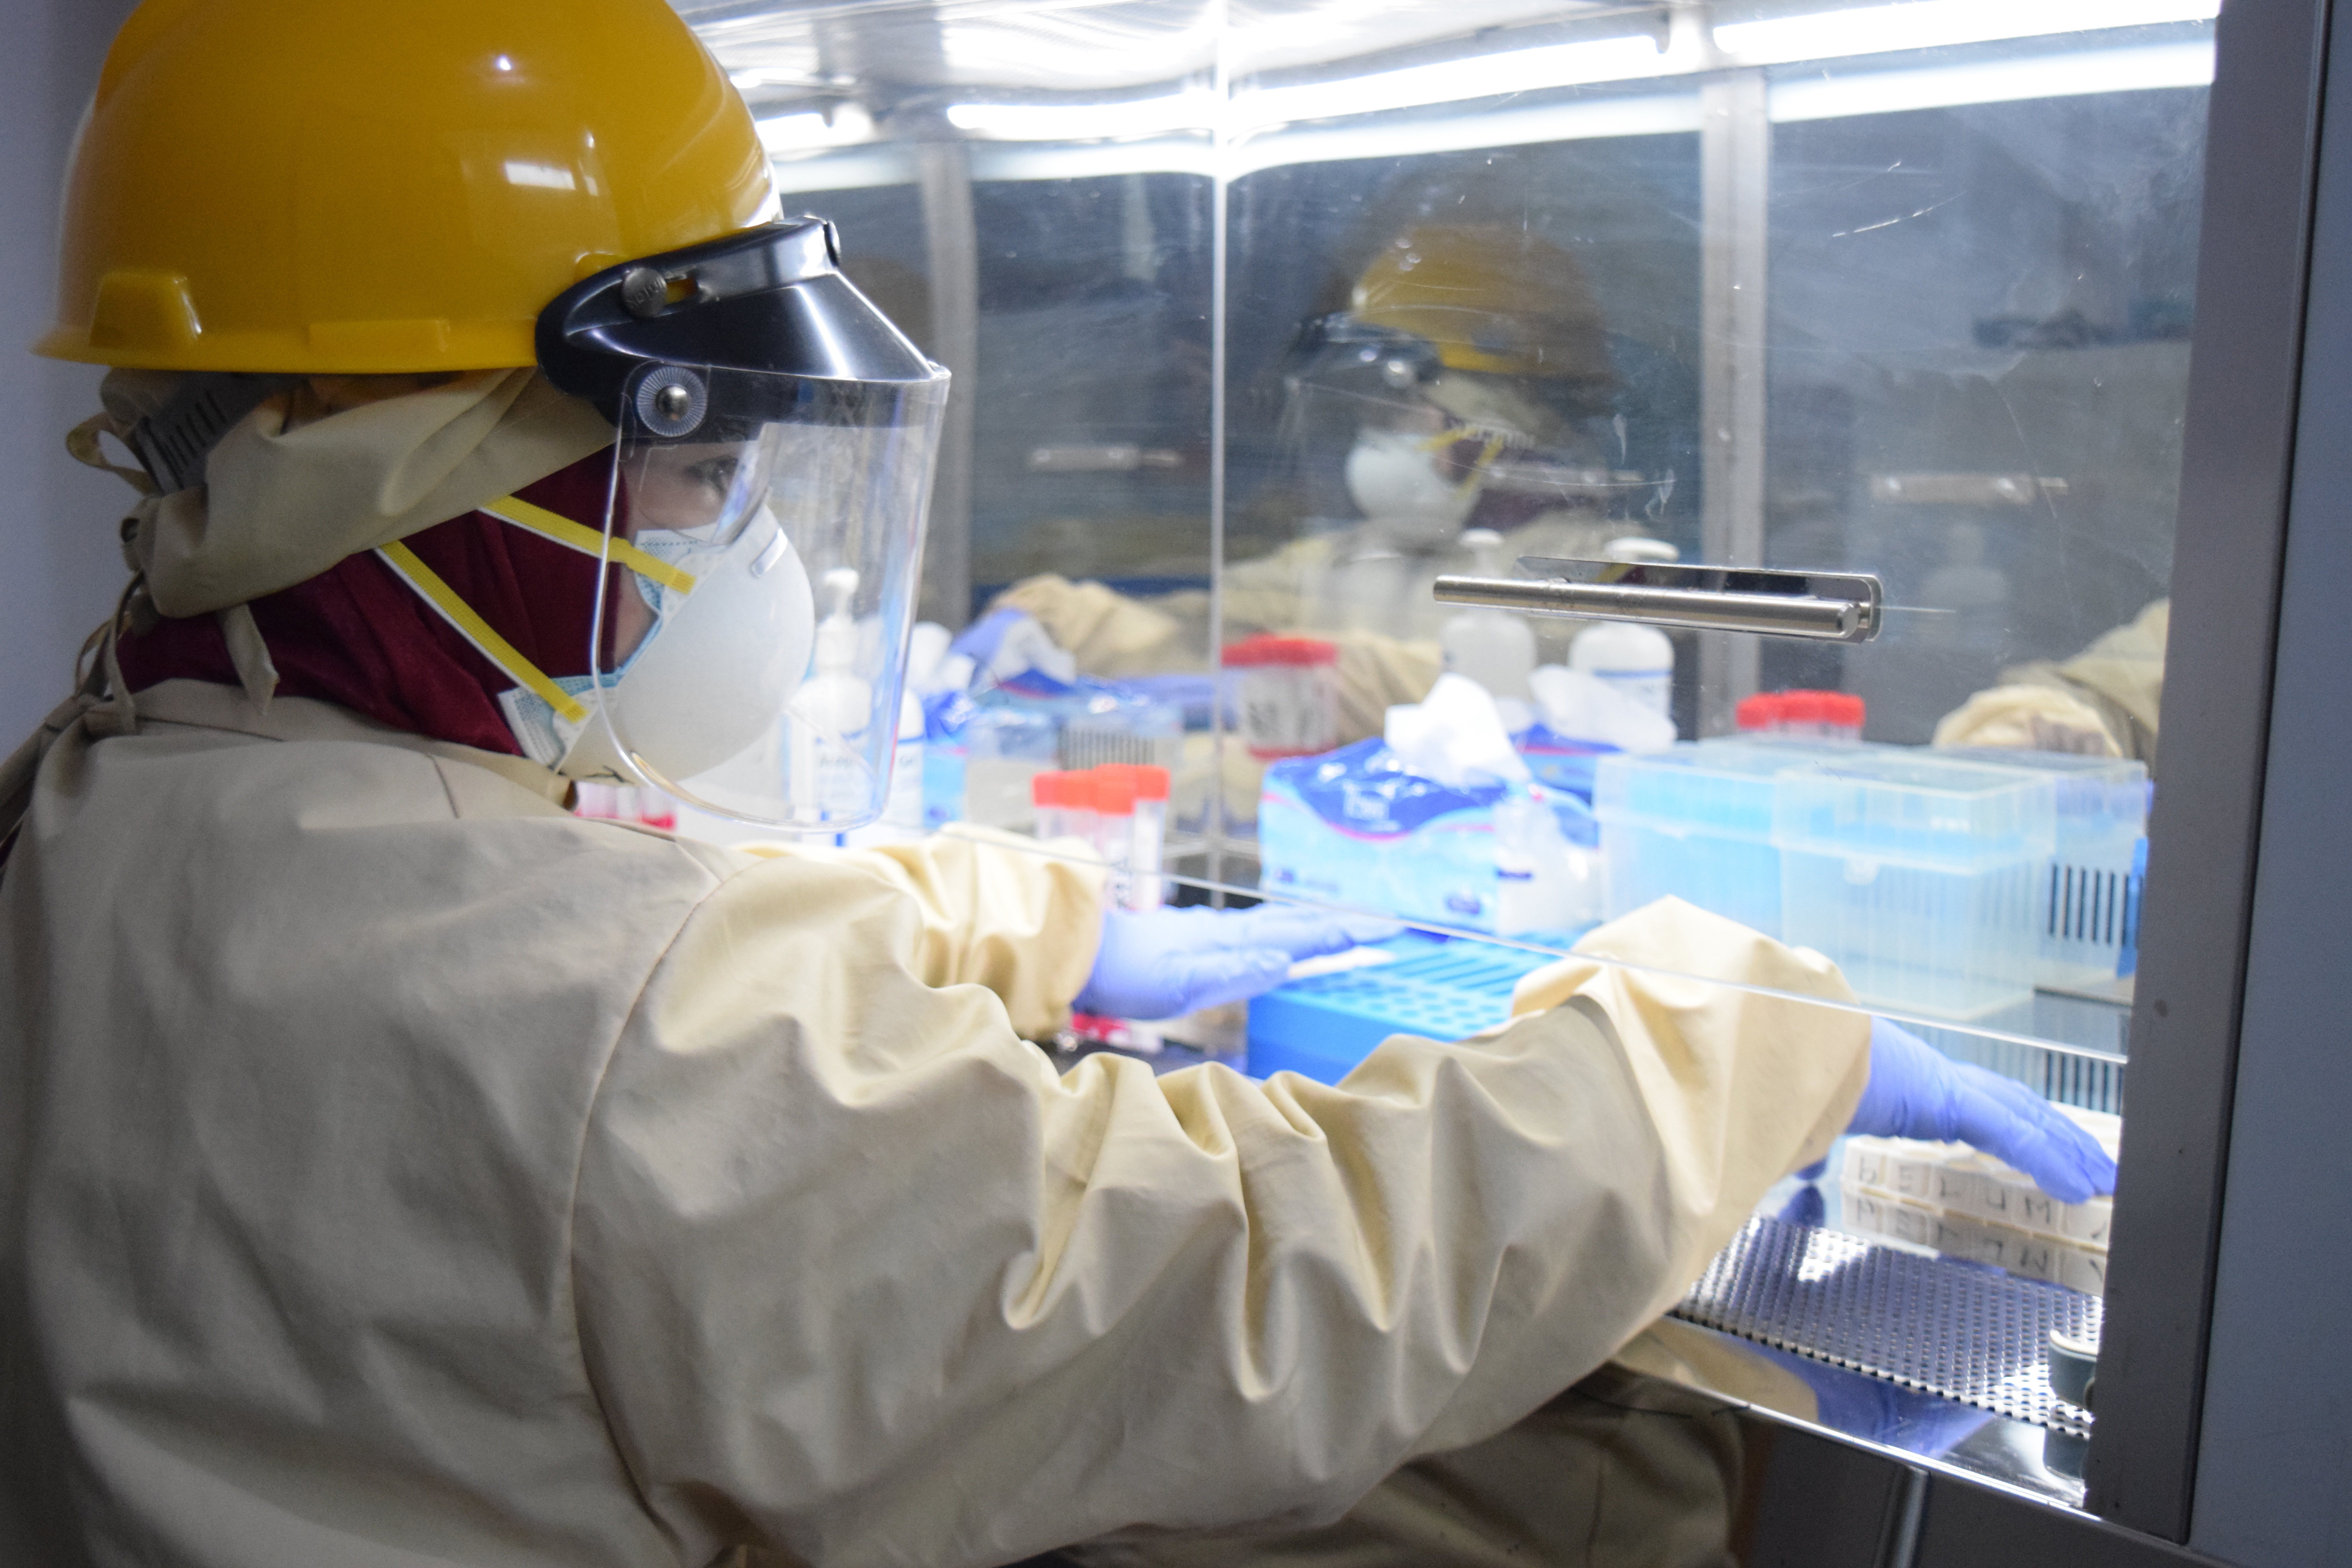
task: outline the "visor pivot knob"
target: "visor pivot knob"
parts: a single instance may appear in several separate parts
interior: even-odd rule
[[[701,426],[709,407],[709,393],[703,380],[693,372],[678,365],[661,365],[651,370],[638,384],[634,398],[637,418],[657,438],[681,439]]]
[[[646,267],[633,268],[624,275],[621,283],[622,304],[631,314],[639,318],[649,318],[658,314],[667,302],[667,286],[663,275],[656,269]]]

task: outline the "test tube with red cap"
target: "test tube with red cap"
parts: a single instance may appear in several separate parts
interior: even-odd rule
[[[1319,639],[1256,634],[1224,647],[1221,658],[1223,668],[1239,672],[1242,739],[1252,756],[1264,760],[1319,753],[1337,745],[1339,719],[1338,645]]]
[[[1742,734],[1788,736],[1835,742],[1859,742],[1865,721],[1865,702],[1860,696],[1844,692],[1801,689],[1753,694],[1738,702],[1734,717]]]
[[[1031,785],[1035,836],[1042,841],[1066,836],[1064,773],[1048,770],[1032,775]]]
[[[1092,770],[1085,776],[1091,786],[1095,809],[1096,845],[1111,871],[1110,897],[1115,905],[1130,907],[1137,795],[1136,783],[1122,767],[1108,765]]]
[[[1091,847],[1099,844],[1098,810],[1095,782],[1089,773],[1082,772],[1064,772],[1059,774],[1064,836],[1081,839]]]
[[[1163,862],[1170,773],[1165,767],[1139,764],[1108,764],[1094,771],[1105,783],[1097,786],[1098,792],[1125,805],[1128,812],[1123,860],[1127,870],[1123,906],[1133,910],[1158,908],[1164,900]],[[1118,864],[1122,855],[1106,847],[1106,857]],[[1105,819],[1105,837],[1113,836],[1108,814]]]

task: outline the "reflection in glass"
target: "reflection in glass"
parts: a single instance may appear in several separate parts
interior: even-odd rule
[[[1671,894],[1832,953],[1870,1005],[1945,1050],[2094,1115],[2122,1110],[2139,886],[2158,740],[2211,53],[2211,0],[2048,5],[1583,6],[1518,0],[1363,7],[1299,2],[1228,7],[1134,3],[956,16],[926,34],[913,12],[715,11],[703,29],[765,120],[787,199],[840,222],[850,275],[956,372],[970,421],[961,551],[926,611],[961,633],[968,731],[928,731],[927,778],[965,769],[929,813],[1033,826],[1031,784],[1130,739],[1174,773],[1167,820],[1177,897],[1259,893],[1409,915],[1424,929],[1351,967],[1301,978],[1195,1039],[1235,1056],[1287,1014],[1360,1055],[1391,1028],[1465,1033],[1504,1016],[1512,983],[1595,921]],[[1888,606],[1875,640],[1843,646],[1440,605],[1434,577],[1511,574],[1519,556],[1874,574]],[[1506,917],[1527,862],[1577,870],[1591,898],[1577,920]],[[1366,1002],[1413,984],[1412,1018]]]

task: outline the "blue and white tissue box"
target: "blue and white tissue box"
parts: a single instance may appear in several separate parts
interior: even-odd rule
[[[1507,936],[1569,939],[1599,917],[1597,864],[1562,828],[1559,811],[1589,823],[1581,803],[1536,784],[1483,779],[1451,785],[1413,771],[1382,741],[1374,738],[1320,755],[1278,762],[1267,770],[1257,820],[1263,889],[1427,924]]]

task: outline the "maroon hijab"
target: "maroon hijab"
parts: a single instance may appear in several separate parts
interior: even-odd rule
[[[496,700],[515,682],[475,650],[372,552],[347,558],[327,572],[249,605],[280,676],[278,694],[329,700],[400,730],[498,752],[521,754]],[[418,557],[531,663],[552,677],[587,674],[598,566],[593,559],[477,510],[433,526],[404,540]],[[133,692],[173,678],[239,685],[224,637],[213,616],[163,620],[147,633],[123,636],[119,651],[126,684]],[[612,452],[607,447],[516,492],[520,498],[601,531],[611,483]]]

